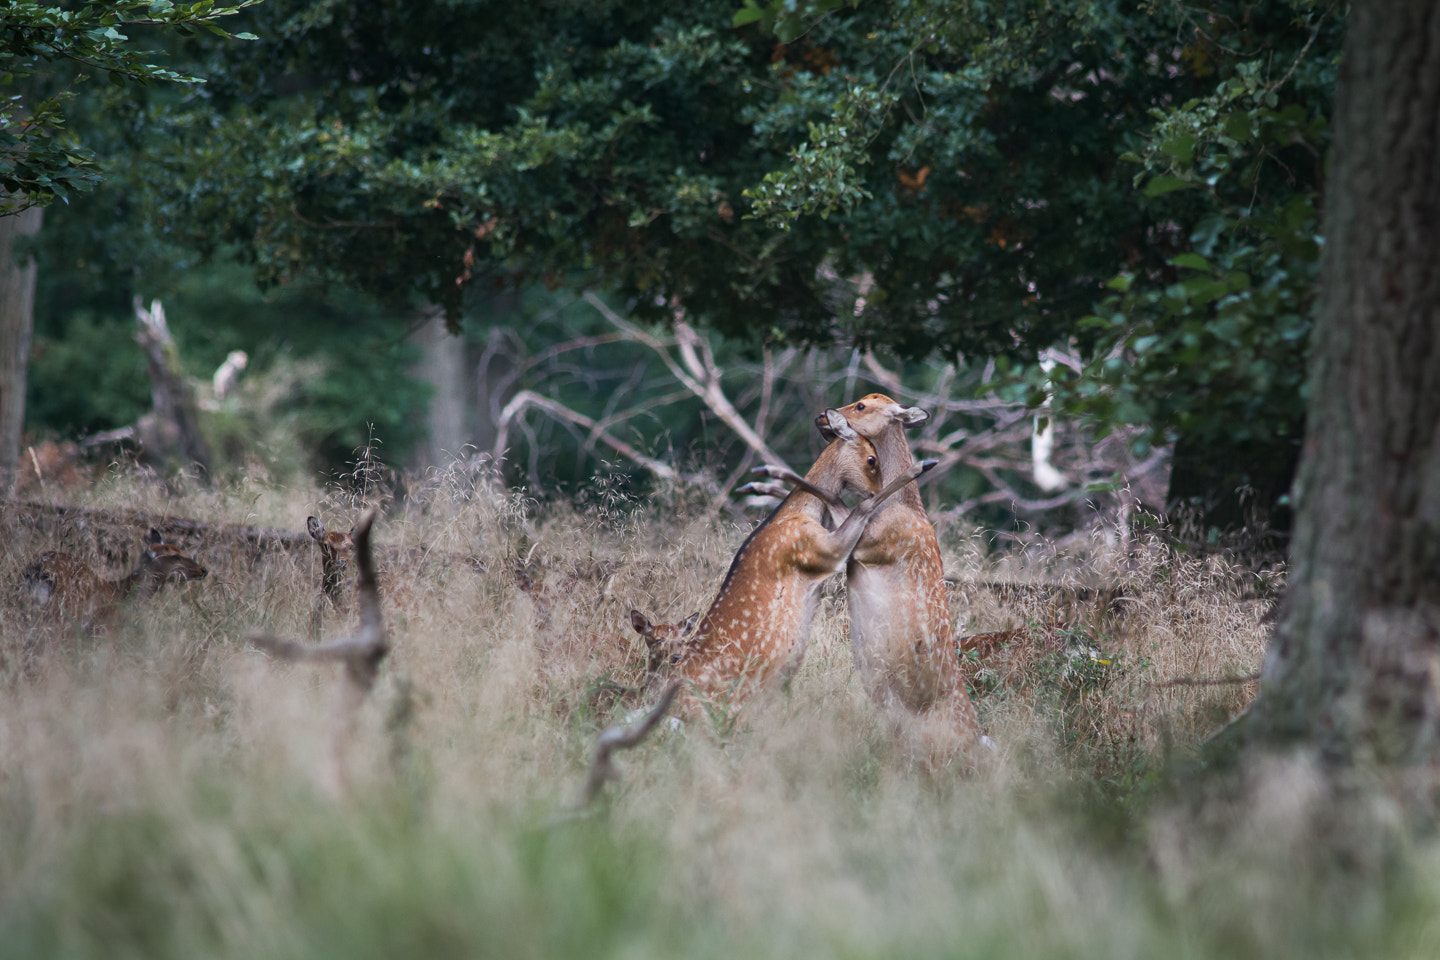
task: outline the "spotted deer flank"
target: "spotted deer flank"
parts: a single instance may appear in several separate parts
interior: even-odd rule
[[[207,575],[207,569],[164,540],[153,527],[148,531],[139,565],[128,575],[116,580],[104,580],[85,562],[70,554],[52,551],[35,556],[21,573],[24,591],[35,605],[47,614],[62,617],[79,625],[86,633],[93,633],[111,624],[122,605],[148,599],[167,583],[201,579]]]
[[[885,490],[875,445],[853,430],[835,411],[829,411],[834,438],[805,476],[806,485],[796,488],[740,547],[715,598],[690,640],[673,656],[675,673],[704,697],[734,702],[778,678],[787,680],[803,660],[822,580],[841,570],[872,515],[887,497],[934,464],[919,467]],[[843,518],[831,501],[846,490],[865,497]]]
[[[847,589],[851,619],[851,640],[858,671],[871,697],[881,704],[902,706],[914,713],[946,713],[967,740],[990,744],[980,733],[978,719],[966,692],[954,640],[939,543],[915,484],[909,482],[898,494],[877,508],[847,563]],[[904,429],[925,422],[929,415],[919,408],[907,407],[882,394],[871,394],[837,411],[851,429],[876,444],[885,481],[890,482],[909,475],[914,463]],[[831,410],[816,421],[825,437],[833,434]]]

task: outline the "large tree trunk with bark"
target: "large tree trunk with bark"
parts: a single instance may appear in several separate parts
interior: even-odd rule
[[[1310,375],[1307,434],[1296,489],[1297,511],[1288,591],[1264,667],[1260,695],[1235,732],[1252,743],[1307,743],[1341,764],[1371,758],[1385,764],[1432,764],[1440,760],[1440,5],[1431,0],[1356,0],[1351,9],[1335,108],[1335,141],[1324,215],[1326,242]]]
[[[33,326],[33,310],[37,271],[33,255],[16,259],[16,240],[37,234],[41,227],[43,211],[38,207],[31,207],[18,214],[0,216],[0,497],[9,497],[16,481],[25,411],[27,372]]]

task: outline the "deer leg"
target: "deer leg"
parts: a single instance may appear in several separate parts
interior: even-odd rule
[[[835,538],[842,543],[848,544],[845,549],[845,557],[849,555],[858,542],[870,517],[882,503],[909,483],[934,467],[938,461],[934,460],[926,460],[913,466],[905,473],[895,479],[872,498],[863,500],[852,510],[847,518],[834,532]]]
[[[834,510],[843,512],[848,510],[844,503],[836,496],[825,491],[810,483],[806,478],[787,468],[773,465],[763,465],[752,469],[751,473],[768,477],[774,480],[787,482],[819,498]]]

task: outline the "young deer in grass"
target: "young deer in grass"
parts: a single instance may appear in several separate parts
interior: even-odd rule
[[[355,545],[350,532],[328,531],[317,517],[309,516],[306,522],[307,533],[319,544],[322,559],[321,588],[322,600],[328,600],[332,605],[339,603],[347,565],[354,555]]]
[[[103,579],[85,562],[70,554],[52,551],[39,554],[24,569],[21,576],[25,591],[41,610],[53,611],[78,624],[88,634],[110,626],[124,603],[147,600],[167,583],[203,579],[209,571],[173,545],[166,544],[157,530],[151,527],[144,542],[145,548],[138,565],[129,575],[113,581]]]
[[[629,699],[652,692],[658,672],[682,646],[700,618],[698,613],[677,624],[655,624],[637,610],[630,610],[630,625],[645,639],[647,654],[637,654],[632,635],[582,630],[547,637],[541,629],[539,677],[552,697],[558,716],[565,717],[578,703],[587,703],[592,710],[603,709],[621,699]]]
[[[343,612],[349,608],[349,596],[346,589],[349,562],[355,558],[358,524],[348,532],[328,530],[317,517],[307,517],[307,531],[319,546],[321,554],[321,569],[320,592],[312,617],[312,634],[319,635],[323,610],[328,606]],[[388,607],[410,616],[416,615],[422,608],[410,586],[400,581],[388,570],[377,574],[378,583],[386,595]]]
[[[358,567],[355,592],[358,610],[359,627],[354,633],[319,644],[313,645],[265,634],[250,634],[249,641],[278,659],[297,662],[341,662],[344,667],[343,677],[332,708],[332,766],[330,772],[331,786],[339,793],[348,793],[350,784],[348,757],[355,734],[359,712],[364,700],[377,681],[380,665],[390,651],[390,643],[382,615],[380,586],[377,579],[371,542],[371,529],[377,513],[372,509],[362,516],[352,529],[354,549]]]
[[[629,614],[632,627],[646,642],[648,653],[646,671],[647,678],[658,673],[666,663],[678,656],[686,639],[695,631],[701,616],[698,612],[677,624],[654,624],[644,615],[637,610],[632,609]]]
[[[884,487],[877,447],[850,427],[842,415],[833,410],[825,412],[834,437],[796,490],[751,534],[737,553],[717,595],[691,639],[672,655],[675,672],[707,697],[740,696],[798,668],[803,657],[816,607],[820,582],[843,567],[872,516],[892,494],[934,465],[933,461],[911,469]],[[847,512],[826,502],[848,489],[865,497]]]
[[[977,736],[986,746],[959,667],[938,541],[915,484],[907,482],[896,496],[877,507],[847,564],[847,588],[851,618],[851,640],[857,667],[872,698],[884,705],[898,704],[915,713],[946,712],[967,740]],[[913,474],[914,463],[904,429],[925,422],[929,415],[919,408],[907,407],[882,394],[872,394],[836,411],[829,410],[815,421],[825,437],[833,437],[835,413],[853,430],[876,445],[885,482],[896,482]]]

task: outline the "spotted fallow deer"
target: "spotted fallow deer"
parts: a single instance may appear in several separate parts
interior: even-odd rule
[[[692,684],[702,696],[734,702],[778,677],[789,677],[802,661],[823,580],[842,569],[873,514],[895,492],[935,464],[931,461],[915,466],[884,487],[876,446],[852,429],[839,412],[827,411],[833,438],[804,478],[807,485],[795,488],[739,549],[717,594],[692,637],[671,655],[675,674]],[[834,498],[847,489],[865,496],[851,511],[838,510],[816,492]]]
[[[335,604],[339,603],[347,565],[354,555],[355,545],[350,532],[328,531],[318,518],[311,516],[306,521],[307,532],[318,543],[321,554],[321,598]]]
[[[147,534],[139,564],[129,575],[116,580],[104,580],[85,562],[70,554],[52,551],[35,556],[21,573],[23,588],[34,604],[44,611],[56,613],[81,627],[88,634],[109,627],[124,604],[148,599],[167,583],[201,579],[207,575],[207,569],[171,544],[165,543],[160,533],[152,527]]]
[[[963,734],[989,746],[989,739],[983,738],[959,668],[938,541],[915,484],[907,482],[897,495],[877,508],[847,563],[847,589],[851,619],[851,640],[857,668],[871,697],[883,705],[901,705],[916,713],[948,712]],[[835,412],[859,435],[873,441],[878,451],[883,476],[888,484],[911,475],[914,463],[904,430],[927,421],[928,413],[916,407],[907,407],[882,394],[872,394],[836,411],[827,411],[815,421],[825,437],[832,437]]]

